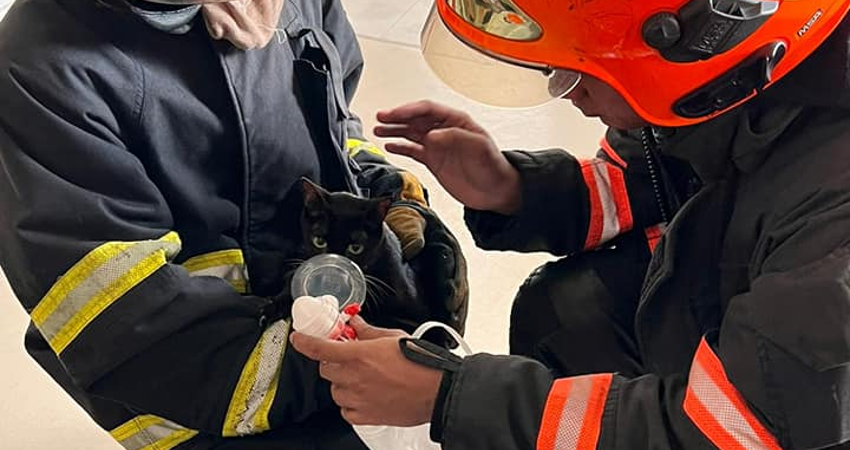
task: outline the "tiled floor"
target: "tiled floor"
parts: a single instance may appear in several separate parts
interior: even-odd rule
[[[434,99],[467,110],[489,129],[503,148],[523,148],[564,147],[584,156],[592,155],[603,129],[600,124],[583,119],[567,104],[556,104],[540,109],[521,111],[494,110],[471,103],[450,92],[431,75],[418,54],[418,30],[430,6],[430,0],[343,0],[361,40],[367,66],[354,106],[370,130],[377,110],[424,98]],[[4,280],[0,277],[0,390],[4,395],[0,410],[0,450],[115,450],[120,448],[90,422],[81,412],[22,351],[22,335],[28,318],[16,303]],[[394,159],[397,163],[409,168],[420,176],[431,189],[433,205],[459,235],[469,261],[472,298],[468,338],[474,349],[500,353],[507,350],[507,325],[511,299],[517,287],[531,270],[547,258],[543,255],[521,255],[505,253],[486,253],[475,248],[462,223],[462,208],[438,187],[432,177],[410,162]]]

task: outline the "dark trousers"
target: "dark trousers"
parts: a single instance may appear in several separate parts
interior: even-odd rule
[[[644,233],[634,231],[620,238],[610,248],[579,254],[542,265],[530,275],[520,289],[514,301],[511,318],[510,341],[511,353],[536,359],[550,368],[558,378],[585,374],[617,372],[628,377],[640,376],[644,371],[635,339],[635,315],[650,254]]]

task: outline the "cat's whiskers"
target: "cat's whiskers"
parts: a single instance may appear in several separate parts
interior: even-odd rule
[[[388,284],[382,280],[374,276],[366,275],[367,294],[371,294],[372,299],[375,303],[379,303],[380,298],[385,298],[396,295],[396,291]]]

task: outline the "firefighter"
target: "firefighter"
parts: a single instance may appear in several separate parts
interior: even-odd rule
[[[424,163],[450,193],[467,207],[467,222],[479,245],[487,249],[548,252],[568,257],[539,269],[521,289],[513,308],[511,349],[522,356],[475,355],[460,359],[432,345],[357,321],[361,342],[328,342],[293,334],[296,348],[318,361],[347,420],[355,424],[413,425],[430,422],[432,438],[448,450],[517,449],[800,449],[847,448],[850,441],[850,340],[847,332],[850,313],[850,159],[845,155],[850,137],[849,1],[530,0],[438,1],[423,33],[423,54],[440,77],[463,93],[504,107],[561,97],[610,126],[597,158],[582,162],[563,150],[499,152],[485,131],[464,113],[425,101],[381,113],[376,135],[403,139],[386,147]]]

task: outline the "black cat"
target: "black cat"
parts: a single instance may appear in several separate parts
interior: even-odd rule
[[[363,317],[379,326],[402,328],[410,332],[431,316],[420,284],[412,267],[403,261],[400,241],[383,221],[393,201],[389,198],[372,199],[360,197],[344,192],[329,192],[306,178],[302,178],[304,206],[301,219],[305,258],[320,254],[331,253],[344,256],[355,262],[363,271],[367,279],[367,296],[363,311]]]

